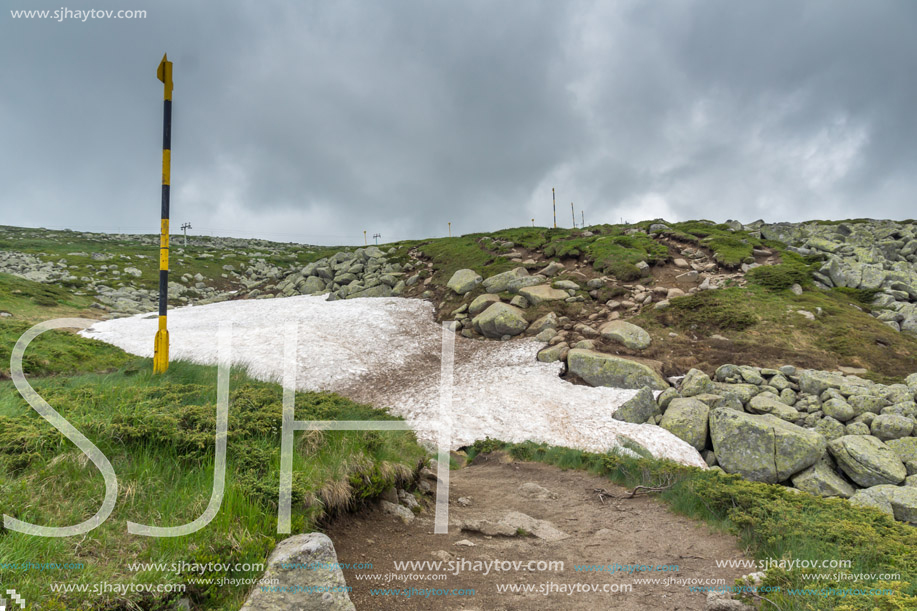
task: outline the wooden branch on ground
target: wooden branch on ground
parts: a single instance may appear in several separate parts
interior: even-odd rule
[[[666,485],[664,486],[657,486],[653,487],[649,486],[637,486],[626,495],[617,495],[604,488],[596,488],[592,490],[598,497],[600,501],[604,504],[606,498],[613,498],[617,499],[624,498],[632,498],[641,493],[647,494],[665,491],[671,487],[671,485]]]

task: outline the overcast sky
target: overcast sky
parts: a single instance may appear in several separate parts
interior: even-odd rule
[[[559,225],[571,226],[570,202],[591,223],[651,218],[768,221],[858,217],[907,218],[917,216],[917,2],[905,1],[519,1],[242,1],[202,2],[5,0],[0,20],[0,50],[4,59],[0,114],[0,224],[153,233],[158,231],[163,89],[154,72],[164,51],[174,63],[172,228],[191,221],[192,232],[328,244],[361,244],[363,231],[382,234],[382,241],[445,235],[450,220],[455,234],[530,224],[551,225],[551,187],[556,188]],[[146,19],[14,19],[9,10],[62,8],[147,10]]]

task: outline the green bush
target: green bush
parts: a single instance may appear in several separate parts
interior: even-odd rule
[[[685,330],[715,333],[721,331],[742,331],[756,324],[759,320],[754,311],[754,300],[750,299],[747,290],[738,288],[726,288],[713,291],[704,291],[683,297],[672,299],[668,308],[652,311],[659,321],[668,326],[672,326]]]
[[[612,275],[622,282],[631,282],[637,280],[643,276],[643,272],[634,265],[625,261],[615,260],[610,261],[606,261],[603,267],[603,271]]]
[[[806,269],[795,264],[782,263],[782,264],[762,266],[754,268],[746,274],[746,278],[752,283],[770,290],[782,290],[790,288],[794,284],[804,285],[808,280],[809,275]]]

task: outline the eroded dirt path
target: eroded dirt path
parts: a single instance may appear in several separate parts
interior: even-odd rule
[[[475,464],[450,473],[450,532],[446,535],[433,535],[433,510],[427,507],[410,525],[377,509],[339,519],[327,527],[341,563],[372,563],[372,569],[344,570],[354,604],[359,611],[390,609],[424,610],[429,609],[499,611],[538,609],[591,610],[603,609],[640,610],[703,610],[707,596],[689,591],[690,583],[705,583],[709,579],[723,579],[727,585],[750,570],[717,568],[715,561],[744,558],[734,538],[667,510],[662,503],[646,496],[601,501],[594,490],[603,488],[619,496],[627,491],[600,477],[580,471],[566,471],[539,463],[509,462],[479,456]],[[456,523],[482,519],[495,521],[513,511],[549,522],[569,537],[553,541],[531,536],[489,536],[455,527]],[[475,561],[563,561],[563,570],[474,571]],[[670,566],[668,571],[577,572],[575,565],[616,565]],[[395,561],[448,561],[437,571],[426,568],[396,571]],[[410,589],[474,590],[474,595],[454,596],[414,594],[406,597],[402,591]],[[401,589],[401,595],[373,595],[371,589]],[[502,585],[530,588],[530,592],[498,592]],[[568,593],[571,587],[598,588],[599,592]],[[602,591],[632,585],[631,591],[615,593]],[[659,583],[634,583],[644,579],[660,579]],[[464,561],[465,570],[453,570]],[[474,546],[458,544],[465,539]],[[549,495],[530,485],[543,487]]]

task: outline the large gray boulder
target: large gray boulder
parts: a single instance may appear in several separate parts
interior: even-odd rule
[[[564,359],[569,349],[569,345],[565,342],[560,342],[552,346],[547,347],[538,352],[536,359],[541,362],[555,362]]]
[[[709,408],[705,403],[693,398],[676,398],[671,401],[666,410],[659,425],[681,439],[689,443],[699,451],[705,450],[708,430]]]
[[[568,369],[592,386],[605,386],[621,388],[639,389],[646,386],[654,390],[663,390],[669,387],[665,380],[649,367],[641,363],[607,354],[585,349],[571,349],[567,357]]]
[[[913,486],[897,486],[893,491],[889,491],[888,499],[891,505],[895,519],[912,524],[917,524],[917,487]]]
[[[831,417],[840,422],[846,422],[851,419],[856,415],[855,409],[845,400],[838,398],[833,398],[823,403],[822,410],[825,415]]]
[[[384,259],[385,254],[382,250],[375,246],[371,246],[358,250],[353,254],[357,255],[361,255],[365,262],[371,259]]]
[[[558,316],[553,312],[549,312],[549,313],[533,321],[527,330],[528,333],[533,334],[537,334],[549,329],[556,329],[558,322]]]
[[[538,305],[544,302],[551,301],[558,301],[566,299],[570,295],[565,291],[553,288],[546,284],[541,284],[522,288],[517,292],[522,296],[532,305]]]
[[[619,320],[615,320],[604,324],[598,329],[603,338],[617,342],[633,350],[641,350],[647,348],[651,343],[651,337],[645,330],[638,326],[628,322]]]
[[[906,437],[887,441],[886,444],[906,466],[913,465],[913,468],[909,468],[908,471],[913,471],[917,474],[917,437]]]
[[[326,289],[326,284],[324,280],[317,276],[309,276],[304,281],[301,287],[301,293],[309,295],[323,293]]]
[[[645,386],[632,398],[617,408],[612,417],[617,420],[637,424],[641,424],[645,423],[652,417],[660,413],[660,410],[655,399],[651,388]]]
[[[892,516],[897,520],[917,525],[917,487],[910,486],[878,485],[860,490],[850,499],[851,503],[859,506],[872,507]]]
[[[383,284],[378,284],[378,285],[360,290],[352,293],[348,293],[345,298],[348,299],[360,298],[379,297],[392,297],[392,288]]]
[[[712,380],[703,372],[697,369],[690,369],[682,381],[679,390],[680,394],[684,397],[690,397],[702,394],[716,394],[716,388]]]
[[[293,536],[280,542],[269,557],[263,578],[272,582],[271,586],[255,586],[240,611],[286,611],[293,609],[304,611],[356,611],[346,591],[346,583],[338,562],[333,543],[327,535],[320,533],[311,533]],[[311,566],[328,567],[315,570],[302,568]]]
[[[530,275],[527,269],[523,267],[517,267],[515,269],[492,276],[483,281],[484,289],[489,293],[498,293],[506,291],[515,293],[523,287],[541,284],[547,279],[543,276],[539,275]]]
[[[876,509],[886,514],[891,517],[895,516],[889,500],[889,492],[897,486],[894,486],[885,484],[857,490],[854,495],[849,498],[850,504],[858,507],[871,508]]]
[[[910,375],[905,379],[905,383],[915,396],[917,396],[917,373],[915,373]]]
[[[803,370],[799,376],[799,385],[801,391],[809,394],[818,395],[830,388],[839,389],[844,382],[844,376],[840,374],[816,370]]]
[[[501,301],[499,295],[488,293],[480,295],[473,300],[469,306],[468,312],[473,316],[475,316],[485,310],[493,303]]]
[[[464,295],[472,290],[483,281],[482,277],[474,271],[470,269],[460,269],[455,272],[447,283],[447,287],[459,295]]]
[[[537,273],[546,277],[550,277],[561,271],[565,269],[564,265],[556,261],[553,261]]]
[[[759,394],[752,398],[747,405],[747,411],[754,414],[771,414],[789,422],[793,422],[799,418],[799,412],[795,409],[776,399],[775,396],[768,392]]]
[[[727,473],[738,473],[750,480],[771,483],[777,483],[814,464],[825,453],[825,439],[818,433],[789,423],[769,414],[753,415],[726,408],[717,408],[710,413],[710,434],[717,462]]]
[[[529,326],[521,309],[504,303],[494,303],[472,319],[472,324],[475,330],[489,338],[500,338],[505,335],[517,335],[523,332]]]
[[[899,484],[904,480],[907,474],[904,464],[891,449],[876,437],[863,435],[848,435],[828,442],[828,449],[842,471],[852,480],[864,488],[884,484]]]
[[[895,414],[882,414],[875,417],[870,426],[873,435],[883,441],[887,441],[902,438],[910,435],[914,428],[914,424],[912,420],[906,417]]]
[[[847,401],[854,410],[855,417],[867,412],[880,413],[882,409],[888,405],[888,401],[884,397],[868,394],[856,394],[848,397]]]
[[[792,477],[793,487],[817,496],[849,498],[855,493],[856,489],[833,470],[825,461],[819,461],[814,465],[798,473]]]

